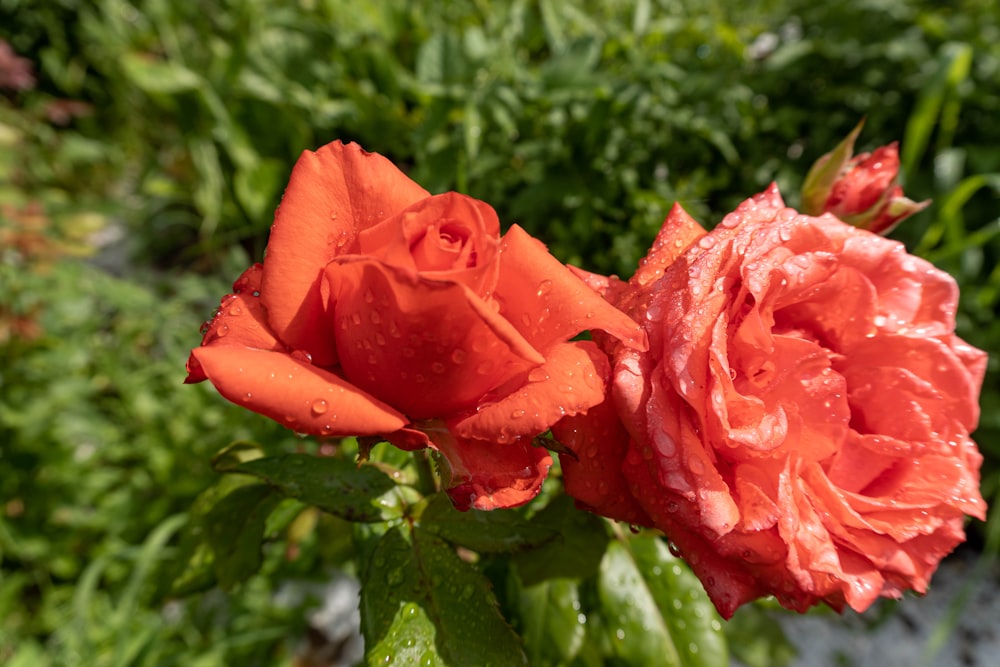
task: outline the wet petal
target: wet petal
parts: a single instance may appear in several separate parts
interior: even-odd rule
[[[552,463],[551,455],[543,448],[533,446],[528,438],[504,444],[481,440],[458,438],[447,432],[431,432],[431,440],[444,457],[446,465],[444,471],[446,489],[456,508],[463,511],[470,509],[489,510],[515,507],[528,502],[537,495]]]
[[[246,270],[233,284],[234,293],[224,296],[216,314],[207,325],[201,346],[222,345],[277,351],[286,351],[284,346],[276,338],[267,323],[266,314],[259,300],[260,280],[262,265],[256,264]],[[202,382],[207,378],[197,359],[192,354],[187,361],[188,376],[184,383]]]
[[[380,435],[392,433],[409,423],[403,415],[334,374],[306,363],[300,362],[288,354],[232,347],[214,346],[197,348],[192,353],[220,394],[232,402],[270,418],[297,432],[329,436]]]
[[[270,324],[280,339],[291,348],[308,351],[318,365],[329,365],[335,362],[330,333],[324,329],[324,305],[320,299],[319,283],[323,268],[334,257],[351,252],[358,232],[428,196],[427,192],[412,181],[383,156],[363,151],[357,144],[344,145],[338,141],[327,145],[314,152],[304,151],[294,168],[280,206],[276,212],[264,264],[261,299],[267,310]]]
[[[464,438],[494,439],[499,434],[501,443],[514,436],[532,437],[547,430],[564,416],[578,414],[602,401],[605,396],[605,383],[610,374],[610,365],[606,356],[591,341],[560,343],[549,350],[544,363],[529,372],[526,384],[494,402],[478,405],[474,413],[457,421],[452,427],[456,434]]]
[[[332,314],[329,328],[335,332],[339,359],[345,374],[354,383],[415,419],[441,417],[472,409],[490,391],[524,374],[546,360],[502,317],[462,284],[427,279],[368,258],[346,258],[330,263],[325,273]]]
[[[500,274],[495,297],[501,305],[501,312],[524,336],[536,349],[543,350],[556,343],[566,341],[582,331],[596,329],[606,331],[628,345],[641,349],[646,348],[645,337],[638,325],[623,313],[608,303],[550,254],[542,243],[533,238],[515,224],[504,237],[501,245]]]
[[[640,260],[638,269],[629,282],[633,285],[646,285],[658,279],[669,266],[695,242],[707,234],[704,228],[676,202],[671,209],[645,258]]]
[[[609,518],[635,525],[652,526],[652,521],[630,493],[628,483],[620,469],[627,451],[629,435],[618,418],[613,402],[608,400],[589,409],[586,413],[564,418],[552,427],[553,436],[576,456],[560,455],[565,491],[583,508]]]

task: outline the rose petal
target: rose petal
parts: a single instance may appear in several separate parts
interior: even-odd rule
[[[679,203],[674,203],[647,254],[639,263],[639,267],[628,283],[634,285],[645,286],[661,277],[663,272],[694,243],[706,235],[705,229],[681,207]]]
[[[568,340],[583,330],[600,329],[616,337],[627,345],[641,349],[646,349],[645,337],[639,326],[627,316],[604,300],[549,253],[543,244],[530,236],[517,225],[513,225],[503,239],[501,246],[500,275],[495,296],[501,307],[501,314],[511,322],[536,349],[544,350],[558,342]]]
[[[475,293],[485,298],[495,287],[499,268],[497,258],[499,251],[499,223],[495,211],[484,202],[453,192],[422,199],[399,213],[359,233],[358,254],[378,259],[387,264],[421,274],[424,278],[447,280],[463,283]]]
[[[489,510],[516,507],[529,501],[537,495],[552,463],[552,458],[544,448],[533,446],[529,440],[517,440],[506,444],[456,437],[447,432],[433,431],[431,436],[435,446],[443,456],[447,467],[443,471],[446,489],[456,508],[462,511],[470,509]]]
[[[264,415],[297,432],[329,436],[380,435],[388,434],[404,427],[408,421],[403,415],[334,374],[306,363],[300,362],[288,354],[224,346],[196,348],[192,353],[220,394],[232,402]]]
[[[477,406],[476,412],[455,422],[452,430],[462,438],[493,439],[499,436],[501,443],[512,437],[532,437],[547,430],[565,415],[576,415],[603,401],[605,396],[605,383],[610,374],[610,365],[606,356],[590,341],[560,343],[549,349],[544,363],[528,373],[527,383],[495,402]]]
[[[276,212],[264,265],[261,299],[267,310],[270,324],[280,339],[291,348],[306,350],[318,365],[331,365],[336,361],[329,334],[323,327],[325,306],[320,297],[319,283],[323,267],[334,257],[350,252],[358,232],[428,196],[427,192],[409,179],[384,157],[363,151],[357,144],[344,145],[338,141],[327,145],[314,152],[304,151],[293,170],[281,204]]]
[[[866,340],[853,349],[849,358],[839,365],[852,386],[863,387],[862,381],[853,377],[859,373],[866,374],[876,368],[886,368],[884,378],[906,383],[908,390],[917,395],[925,396],[934,402],[925,406],[928,412],[957,419],[969,431],[975,430],[979,414],[978,396],[979,392],[978,378],[971,377],[961,359],[950,350],[946,343],[935,338],[921,338],[887,334]],[[876,408],[870,404],[858,404],[855,409],[865,413]],[[891,385],[877,385],[882,393],[891,391]],[[893,369],[905,369],[907,373],[904,377]]]
[[[351,257],[334,260],[325,271],[325,285],[331,305],[330,329],[336,332],[336,346],[345,377],[415,419],[439,417],[473,409],[488,392],[523,375],[546,360],[506,321],[461,283],[430,280],[368,258]]]
[[[286,348],[277,340],[267,324],[266,314],[260,302],[259,295],[261,264],[255,264],[246,270],[233,284],[234,293],[224,297],[215,316],[206,328],[201,346],[223,345],[285,352]],[[196,357],[192,353],[187,362],[188,376],[184,383],[194,383],[203,381],[207,378]]]
[[[657,527],[664,531],[670,541],[699,578],[716,608],[724,618],[730,619],[739,606],[767,594],[767,588],[739,563],[722,555],[716,543],[698,531],[697,510],[691,515],[687,501],[682,498],[671,497],[671,493],[664,493],[655,501],[648,494],[638,500]],[[633,489],[654,489],[657,485],[652,469],[644,466],[633,466],[626,474]]]
[[[552,426],[552,432],[556,439],[572,451],[574,456],[560,455],[565,490],[582,508],[612,519],[636,525],[652,526],[652,521],[632,496],[621,468],[628,447],[628,434],[618,418],[612,401],[608,400],[589,409],[586,413],[565,418]]]

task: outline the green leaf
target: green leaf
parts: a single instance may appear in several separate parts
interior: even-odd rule
[[[942,116],[942,110],[948,98],[955,95],[960,84],[968,78],[973,60],[973,48],[971,44],[951,42],[942,45],[938,58],[938,69],[931,81],[921,91],[915,108],[908,119],[903,139],[901,155],[901,169],[904,174],[912,174],[925,151],[935,125]]]
[[[536,667],[567,664],[575,658],[583,645],[586,632],[586,618],[581,611],[579,582],[568,579],[552,579],[529,587],[521,588],[516,602],[530,664]]]
[[[628,541],[627,545],[644,580],[666,622],[675,645],[680,653],[682,664],[687,667],[723,665],[729,664],[727,646],[722,630],[722,620],[707,595],[700,581],[683,561],[671,554],[667,545],[662,539],[652,536],[643,536]]]
[[[558,537],[558,530],[531,522],[514,510],[498,510],[488,511],[472,510],[461,512],[455,509],[450,500],[445,494],[434,494],[421,515],[421,527],[449,542],[482,553],[511,553],[537,547]]]
[[[558,537],[536,549],[513,557],[521,580],[528,586],[551,578],[586,578],[596,573],[608,542],[607,531],[603,520],[590,513],[576,509],[571,498],[567,496],[559,496],[532,518],[531,525],[558,532]]]
[[[234,476],[226,476],[201,493],[194,501],[188,513],[188,523],[180,532],[181,537],[177,553],[166,566],[167,572],[161,578],[161,587],[156,594],[156,599],[161,600],[165,597],[182,597],[208,589],[216,583],[214,564],[215,555],[207,540],[206,531],[206,519],[220,501],[235,489],[254,483],[250,478]],[[236,443],[222,452],[221,456],[236,448],[250,447],[250,443]]]
[[[363,575],[361,599],[362,630],[365,636],[368,665],[440,665],[460,667],[467,665],[524,665],[527,661],[519,640],[500,614],[489,583],[473,566],[459,558],[451,547],[441,539],[418,528],[412,531],[404,526],[397,526],[388,531],[377,545]]]
[[[288,496],[350,521],[377,522],[401,517],[403,513],[403,497],[393,480],[372,465],[358,464],[341,459],[300,454],[287,454],[280,456],[239,462],[230,457],[215,461],[214,467],[217,471],[248,474],[258,477]]]
[[[122,57],[121,63],[126,77],[142,90],[149,93],[175,94],[196,89],[203,84],[202,78],[195,72],[178,63],[158,60],[148,54],[136,53],[125,53]]]
[[[612,542],[602,562],[598,583],[599,596],[612,648],[617,656],[630,664],[655,664],[690,667],[728,664],[727,648],[722,633],[722,623],[697,580],[669,550],[662,540],[652,535],[629,540]]]
[[[262,560],[260,548],[268,516],[283,499],[275,490],[265,484],[252,484],[239,487],[230,493],[215,506],[206,518],[206,534],[207,540],[214,553],[213,567],[220,586],[227,591],[257,572]]]

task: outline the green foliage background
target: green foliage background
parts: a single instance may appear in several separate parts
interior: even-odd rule
[[[264,419],[226,404],[207,388],[181,386],[186,351],[199,341],[198,329],[242,267],[261,256],[276,202],[298,153],[339,138],[385,154],[431,191],[460,190],[491,203],[505,222],[522,224],[564,261],[602,272],[631,273],[675,200],[709,226],[745,197],[777,180],[791,205],[808,167],[865,116],[862,148],[901,139],[907,195],[935,202],[894,235],[956,277],[962,288],[959,334],[992,354],[977,439],[987,458],[982,489],[991,502],[1000,494],[1000,395],[998,385],[1000,270],[1000,17],[993,1],[846,0],[838,3],[772,0],[753,3],[635,0],[472,0],[357,3],[350,0],[218,0],[210,4],[149,0],[0,0],[0,37],[35,64],[37,87],[0,96],[0,230],[24,230],[24,206],[36,205],[49,257],[5,244],[0,256],[0,662],[17,665],[286,664],[305,623],[301,609],[278,608],[271,601],[282,580],[320,578],[332,564],[351,570],[351,529],[337,517],[305,513],[287,501],[260,529],[267,540],[260,574],[233,588],[164,603],[163,574],[183,551],[188,507],[217,477],[207,460],[228,441],[253,438],[274,454],[316,449]],[[616,608],[608,578],[631,577],[627,559],[655,558],[646,542],[613,535],[605,566],[586,583],[544,577],[530,587],[499,563],[489,573],[499,603],[519,633],[534,664],[641,664],[646,645],[620,646],[613,633],[576,635],[573,607]],[[998,519],[972,529],[972,539],[994,557]],[[64,120],[52,114],[62,99],[85,102],[90,113]],[[781,643],[765,643],[763,665],[781,658]],[[449,539],[417,532],[398,536],[403,543]],[[760,635],[748,620],[727,626],[727,632]],[[31,336],[11,331],[18,317],[38,326]],[[551,609],[546,628],[538,630],[538,607]]]

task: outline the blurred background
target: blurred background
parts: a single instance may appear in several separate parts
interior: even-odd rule
[[[284,581],[319,579],[351,546],[332,517],[315,517],[272,536],[262,573],[236,591],[165,600],[161,584],[189,506],[216,478],[207,461],[232,439],[251,438],[275,449],[300,447],[302,442],[270,421],[226,403],[206,386],[183,386],[184,360],[232,280],[263,252],[274,209],[298,153],[341,138],[385,155],[431,192],[458,190],[489,202],[506,224],[516,222],[546,242],[560,260],[605,273],[631,274],[675,200],[709,227],[743,199],[776,180],[791,206],[809,166],[866,117],[859,151],[900,139],[906,194],[935,204],[902,225],[892,235],[955,277],[962,289],[958,334],[993,355],[982,397],[983,492],[992,506],[1000,491],[1000,322],[1000,12],[994,0],[879,0],[730,2],[726,0],[419,0],[361,3],[351,0],[215,0],[0,0],[0,663],[11,665],[285,665],[308,635],[304,595],[276,596]],[[1000,527],[994,511],[989,522],[970,524],[970,546],[979,558],[995,559]]]

